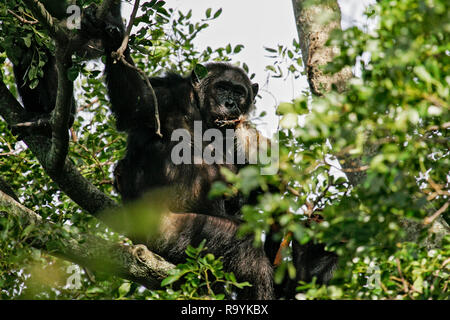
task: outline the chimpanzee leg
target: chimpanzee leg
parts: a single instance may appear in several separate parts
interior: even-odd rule
[[[252,244],[252,237],[238,238],[236,233],[240,224],[230,219],[196,214],[179,214],[171,213],[164,217],[161,226],[160,236],[155,240],[149,241],[148,246],[162,256],[174,263],[179,263],[185,260],[185,251],[188,245],[197,246],[206,238],[206,249],[216,257],[222,257],[225,271],[234,273],[238,281],[242,282],[247,281],[253,285],[238,291],[238,299],[273,299],[273,268],[265,253],[263,248],[255,248]]]

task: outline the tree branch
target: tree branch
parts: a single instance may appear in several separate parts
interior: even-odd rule
[[[39,22],[41,22],[49,32],[52,38],[57,39],[64,42],[67,38],[67,30],[57,23],[58,20],[51,15],[46,9],[44,5],[38,0],[24,0],[25,3],[34,14]]]
[[[25,24],[28,24],[33,25],[39,23],[39,21],[35,20],[33,20],[31,21],[24,18],[17,14],[13,11],[9,9],[8,8],[8,12],[18,19],[21,22]]]
[[[62,171],[58,173],[52,172],[48,170],[49,165],[48,154],[51,147],[51,143],[50,139],[44,136],[27,135],[23,137],[23,140],[37,158],[46,172],[55,183],[76,203],[82,208],[94,216],[98,216],[104,210],[118,207],[117,203],[102,192],[80,174],[72,162],[66,159],[65,164]],[[3,82],[2,76],[0,71],[0,116],[11,126],[18,123],[26,122],[26,113],[11,93]]]
[[[40,216],[22,205],[4,193],[0,191],[0,211],[5,212],[9,215],[17,217],[27,225],[36,225],[35,231],[28,236],[27,242],[37,249],[45,250],[50,254],[76,263],[92,270],[106,272],[138,283],[150,289],[155,288],[159,288],[161,281],[168,276],[169,271],[175,266],[148,250],[146,246],[142,245],[135,245],[113,244],[103,239],[91,235],[71,233],[70,237],[63,237],[59,235],[59,228],[51,222],[44,222]],[[40,233],[39,230],[46,230]]]
[[[67,75],[68,71],[72,64],[72,54],[74,50],[72,44],[73,37],[70,37],[68,29],[58,24],[56,19],[47,11],[42,3],[37,0],[25,0],[25,2],[48,31],[50,35],[56,42],[56,64],[58,81],[57,94],[55,106],[52,112],[50,122],[52,130],[51,148],[48,154],[48,163],[47,170],[53,174],[56,174],[62,170],[69,148],[69,122],[73,98],[73,82],[68,79]]]
[[[353,76],[349,66],[336,73],[332,74],[324,74],[321,69],[333,60],[337,53],[337,49],[326,45],[332,31],[341,29],[341,14],[339,6],[336,0],[319,0],[315,1],[307,0],[292,0],[292,1],[303,61],[308,81],[312,94],[316,96],[321,96],[332,89],[333,85],[337,88],[338,92],[343,92],[349,79]],[[360,159],[355,159],[351,158],[346,155],[337,156],[345,172],[350,184],[354,186],[360,183],[365,178],[365,172],[357,169],[362,167]]]
[[[426,225],[432,224],[439,216],[447,210],[450,204],[450,201],[448,201],[439,209],[431,216],[424,219],[423,224]]]
[[[51,148],[49,154],[49,163],[48,170],[54,174],[56,174],[62,170],[68,153],[69,145],[69,124],[73,99],[73,82],[68,79],[67,75],[68,71],[72,64],[71,53],[64,44],[57,42],[56,57],[56,64],[58,79],[58,88],[55,106],[50,121],[52,129]]]
[[[328,91],[335,85],[340,93],[345,90],[346,82],[353,76],[350,68],[346,67],[339,72],[332,74],[324,74],[320,69],[333,60],[337,52],[337,48],[330,47],[325,45],[332,31],[337,29],[341,29],[341,14],[337,1],[323,0],[318,0],[314,1],[308,0],[292,0],[303,60],[307,75],[310,88],[313,94],[319,96]]]

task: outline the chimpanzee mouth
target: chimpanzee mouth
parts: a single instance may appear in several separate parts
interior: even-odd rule
[[[248,121],[242,115],[236,118],[226,119],[216,119],[214,122],[220,127],[226,127],[224,126],[231,127],[235,127],[239,124],[243,122]]]

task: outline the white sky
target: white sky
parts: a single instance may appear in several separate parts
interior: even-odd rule
[[[166,7],[178,9],[185,13],[192,9],[193,21],[199,20],[204,17],[207,8],[212,8],[213,13],[220,8],[224,10],[218,19],[211,22],[209,27],[201,32],[196,39],[195,44],[201,50],[208,46],[215,47],[225,46],[229,43],[233,46],[240,44],[244,45],[244,49],[232,57],[234,62],[245,62],[249,67],[250,73],[256,73],[253,81],[259,83],[261,99],[257,100],[256,104],[257,110],[255,115],[259,115],[262,111],[266,111],[267,115],[261,119],[255,119],[259,129],[265,136],[270,136],[276,131],[278,124],[278,118],[275,114],[275,108],[280,102],[289,101],[300,95],[301,91],[308,87],[305,76],[296,80],[292,77],[277,79],[269,77],[269,72],[265,70],[265,66],[273,64],[274,60],[265,56],[269,53],[263,47],[275,48],[279,45],[291,46],[293,38],[298,40],[291,0],[202,0],[166,0]],[[342,27],[346,28],[353,25],[363,26],[368,23],[362,15],[368,3],[374,3],[374,0],[339,0],[342,13]],[[131,10],[131,5],[125,5],[123,15],[129,17]]]

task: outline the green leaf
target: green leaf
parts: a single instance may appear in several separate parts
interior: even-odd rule
[[[28,37],[23,37],[24,43],[28,49],[29,48],[31,47],[31,36],[26,36]]]
[[[167,286],[179,280],[181,275],[182,274],[178,274],[176,275],[172,275],[165,278],[161,283],[161,285],[162,287]]]
[[[194,70],[194,72],[198,79],[200,80],[206,77],[208,73],[208,71],[206,67],[204,65],[200,64],[196,64]]]
[[[235,47],[233,53],[236,54],[240,52],[244,47],[243,45],[238,45],[236,46]]]
[[[218,18],[221,14],[222,12],[222,8],[220,8],[220,9],[216,11],[214,15],[214,19]]]
[[[76,66],[72,67],[68,70],[67,75],[68,80],[72,81],[72,82],[76,80],[79,74],[79,70]]]
[[[125,282],[120,286],[118,290],[119,296],[119,297],[123,297],[127,295],[130,290],[131,286],[131,283],[129,282]]]

